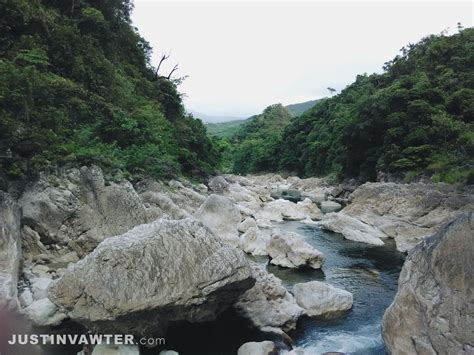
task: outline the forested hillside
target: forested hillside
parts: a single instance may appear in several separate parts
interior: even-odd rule
[[[435,181],[443,181],[451,183],[474,183],[474,132],[473,128],[474,110],[474,29],[470,28],[451,36],[441,35],[427,37],[418,43],[403,48],[401,54],[385,64],[383,74],[358,75],[356,81],[334,97],[324,100],[300,116],[293,119],[282,131],[282,126],[290,120],[279,108],[274,114],[282,117],[276,127],[261,128],[258,124],[245,126],[235,137],[234,171],[240,173],[268,171],[284,171],[295,172],[302,176],[327,175],[331,174],[340,178],[356,177],[362,180],[375,180],[378,174],[383,173],[408,181],[419,176],[430,176]],[[270,108],[261,116],[265,117],[275,109]]]
[[[151,48],[130,24],[131,1],[116,0],[102,1],[67,1],[49,0],[39,1],[8,0],[0,2],[0,159],[2,174],[20,176],[53,166],[95,163],[110,171],[119,170],[127,174],[161,177],[181,174],[199,176],[212,172],[218,161],[218,154],[208,138],[203,124],[186,113],[176,86],[179,80],[157,71],[150,63]]]
[[[238,132],[241,126],[247,123],[251,120],[257,116],[254,115],[247,119],[241,119],[237,120],[225,121],[214,123],[207,123],[206,126],[209,137],[230,138]],[[291,116],[296,116],[300,115],[317,104],[320,100],[313,100],[305,102],[287,105],[285,107]]]
[[[278,154],[282,156],[279,169],[293,170],[303,175],[323,175],[333,173],[343,177],[353,176],[371,180],[375,179],[378,171],[410,177],[420,174],[433,175],[435,181],[460,182],[474,182],[474,132],[473,128],[474,110],[474,29],[466,29],[453,36],[430,36],[415,44],[403,49],[401,55],[386,63],[384,74],[359,75],[355,81],[338,95],[323,102],[292,123],[285,131]]]
[[[289,123],[292,117],[288,110],[280,104],[276,104],[268,107],[264,110],[262,114],[251,117],[246,123],[242,125],[238,132],[231,138],[231,142],[235,147],[232,153],[233,165],[233,170],[237,173],[243,173],[266,171],[272,170],[278,163],[278,157],[274,155],[275,150],[279,148],[279,144],[281,144],[281,135],[284,129]]]

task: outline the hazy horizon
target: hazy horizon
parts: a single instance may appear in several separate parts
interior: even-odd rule
[[[327,87],[333,87],[339,91],[354,81],[357,74],[381,72],[383,64],[397,55],[401,47],[416,42],[427,35],[439,33],[449,27],[452,34],[458,21],[465,27],[472,27],[472,2],[409,2],[403,1],[359,2],[355,1],[341,2],[270,2],[225,1],[221,2],[135,0],[135,8],[132,16],[133,24],[154,49],[152,61],[155,65],[163,53],[171,53],[170,58],[163,64],[163,73],[167,73],[175,64],[179,62],[178,76],[189,75],[178,89],[185,95],[184,102],[188,110],[211,116],[229,116],[233,118],[244,118],[259,113],[267,106],[274,103],[291,104],[312,100],[328,96]]]

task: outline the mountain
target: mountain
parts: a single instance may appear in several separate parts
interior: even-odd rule
[[[313,107],[319,102],[324,99],[319,99],[317,100],[312,100],[300,103],[292,104],[285,106],[288,111],[294,116],[298,116],[302,114],[306,111]]]
[[[237,121],[244,120],[248,117],[231,116],[221,115],[210,115],[202,113],[191,111],[194,117],[200,119],[205,123],[223,123],[233,121]]]
[[[243,118],[233,119],[227,116],[220,117],[218,116],[211,116],[200,114],[194,114],[194,116],[200,118],[206,122],[206,126],[207,130],[209,136],[214,137],[225,138],[229,138],[233,135],[238,132],[240,126],[257,116],[253,116],[249,118],[241,119]],[[300,103],[293,104],[285,106],[285,107],[291,116],[298,116],[308,109],[314,106],[323,99],[319,99]]]
[[[177,86],[178,80],[161,75],[150,63],[151,48],[148,42],[139,35],[131,25],[130,14],[133,4],[131,0],[111,1],[34,1],[13,0],[0,2],[0,155],[12,154],[0,160],[0,183],[8,177],[22,177],[51,167],[76,166],[93,163],[112,173],[120,171],[124,175],[166,177],[184,174],[199,177],[212,173],[219,160],[218,153],[207,135],[203,123],[186,113]]]
[[[474,183],[474,73],[472,69],[474,64],[474,28],[467,28],[452,36],[432,35],[402,49],[402,53],[386,63],[382,74],[358,75],[356,80],[339,94],[325,100],[300,116],[287,127],[276,149],[272,154],[281,157],[272,169],[298,172],[302,176],[323,175],[332,174],[341,178],[355,177],[364,180],[373,180],[382,175],[409,180],[419,177],[431,177],[431,181],[442,181],[450,183]]]

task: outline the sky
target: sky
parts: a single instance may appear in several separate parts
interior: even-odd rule
[[[179,67],[176,76],[188,76],[178,89],[184,94],[185,105],[188,111],[217,116],[247,117],[259,113],[267,106],[274,103],[290,104],[328,96],[327,87],[333,87],[339,91],[354,81],[357,74],[381,72],[383,63],[393,58],[405,44],[418,42],[422,37],[450,28],[450,33],[455,33],[458,21],[465,27],[473,26],[473,2],[439,1],[302,1],[190,1],[134,0],[135,7],[132,17],[133,24],[154,49],[152,63],[156,64],[164,52],[171,56],[163,65],[162,74],[167,74],[176,63]]]

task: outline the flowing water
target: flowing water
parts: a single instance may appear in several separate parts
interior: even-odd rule
[[[381,247],[345,240],[341,235],[324,231],[318,225],[289,222],[280,225],[283,230],[296,232],[304,236],[306,240],[326,256],[326,260],[321,270],[296,270],[267,265],[267,270],[280,278],[289,290],[297,283],[315,280],[324,281],[353,293],[354,303],[351,310],[333,319],[302,318],[298,323],[297,330],[290,335],[295,342],[294,346],[305,354],[316,355],[329,351],[342,352],[348,354],[380,355],[386,352],[381,338],[380,325],[383,314],[392,301],[396,292],[398,276],[405,256],[397,251],[391,240]],[[250,341],[261,341],[267,339],[266,335],[260,333],[252,328],[248,320],[243,319],[230,309],[213,322],[194,324],[184,324],[170,328],[166,338],[166,345],[160,349],[175,349],[182,355],[209,354],[234,355],[241,344]],[[45,354],[58,355],[75,355],[80,347],[68,348],[55,346],[47,349]],[[59,332],[77,333],[79,329],[73,324],[68,331],[63,323]],[[156,349],[141,349],[144,354],[157,355],[160,351]],[[254,258],[258,263],[267,264],[268,258]]]
[[[392,301],[397,290],[398,277],[404,260],[404,255],[396,251],[395,246],[392,240],[388,240],[385,246],[373,246],[344,239],[341,235],[325,231],[316,225],[309,225],[296,222],[290,222],[282,225],[282,229],[299,233],[305,237],[306,241],[326,255],[326,260],[321,270],[309,270],[302,272],[297,270],[285,269],[273,266],[267,266],[268,270],[280,278],[290,291],[294,284],[313,280],[319,280],[344,289],[353,293],[354,299],[353,308],[342,316],[329,320],[305,318],[298,323],[298,330],[291,335],[295,341],[295,346],[309,354],[319,354],[330,351],[341,352],[348,354],[382,354],[386,352],[381,336],[380,325],[383,314]]]

